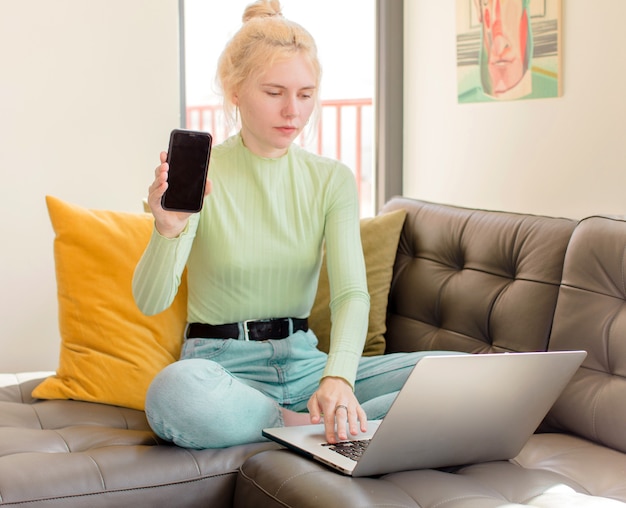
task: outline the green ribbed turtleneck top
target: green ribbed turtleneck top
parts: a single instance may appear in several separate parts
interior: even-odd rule
[[[169,307],[177,292],[184,268],[188,266],[188,321],[215,324],[276,317],[308,317],[315,298],[323,248],[325,244],[331,292],[331,343],[329,357],[324,375],[342,377],[353,386],[367,331],[369,303],[360,234],[358,197],[353,173],[342,163],[307,152],[294,144],[283,157],[272,159],[256,156],[245,147],[240,136],[236,135],[212,149],[209,177],[212,181],[212,193],[206,197],[202,211],[192,215],[186,228],[177,238],[167,239],[154,230],[149,243],[136,269],[133,281],[133,294],[140,309],[147,314],[155,314]]]

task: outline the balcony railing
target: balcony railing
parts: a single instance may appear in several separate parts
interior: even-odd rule
[[[321,101],[321,109],[315,132],[302,134],[297,142],[313,152],[340,160],[353,170],[358,187],[362,215],[370,215],[373,201],[373,111],[371,98],[364,99],[341,99]],[[216,144],[221,142],[231,135],[225,122],[222,105],[208,105],[186,106],[187,129],[207,130],[211,133]]]

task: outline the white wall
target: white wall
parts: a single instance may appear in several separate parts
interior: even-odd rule
[[[45,205],[45,195],[49,194],[86,207],[139,211],[161,149],[166,148],[170,129],[179,126],[178,5],[176,0],[0,0],[0,235],[2,242],[0,273],[0,372],[57,368],[59,341],[53,258],[53,236]]]
[[[499,103],[458,105],[456,95],[455,1],[405,0],[405,121],[404,144],[404,192],[407,196],[450,204],[579,218],[596,213],[626,214],[626,62],[622,49],[626,44],[626,33],[623,29],[626,7],[624,0],[563,1],[563,64],[564,94],[562,98]]]

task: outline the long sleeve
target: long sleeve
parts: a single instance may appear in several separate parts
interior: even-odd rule
[[[132,285],[133,296],[139,308],[144,314],[153,315],[163,311],[169,307],[177,293],[181,279],[192,245],[198,221],[198,215],[192,215],[185,229],[177,238],[169,239],[161,236],[154,227],[149,243],[140,260],[135,270]]]
[[[330,286],[331,331],[329,356],[324,376],[342,377],[354,387],[355,377],[367,333],[370,303],[366,280],[366,273],[360,234],[358,199],[355,182],[351,176],[338,189],[338,193],[334,197],[327,216],[325,233],[327,262]]]

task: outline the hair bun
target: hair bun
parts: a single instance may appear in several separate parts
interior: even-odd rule
[[[247,6],[242,17],[242,21],[245,23],[254,18],[270,17],[275,16],[282,16],[280,1],[278,0],[257,0],[257,1]]]

